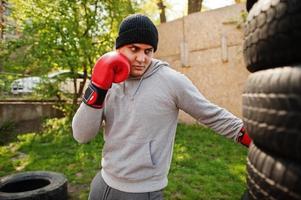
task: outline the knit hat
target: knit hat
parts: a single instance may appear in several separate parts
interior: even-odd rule
[[[116,40],[116,49],[123,46],[127,44],[136,43],[140,43],[147,44],[151,45],[154,49],[155,52],[157,50],[158,38],[158,32],[156,27],[153,23],[147,16],[140,14],[135,14],[127,17],[120,24],[118,36]]]

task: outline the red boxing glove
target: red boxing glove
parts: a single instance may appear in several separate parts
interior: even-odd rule
[[[114,52],[110,52],[105,54],[101,57],[99,58],[94,67],[93,70],[91,79],[93,84],[97,87],[102,89],[107,90],[111,87],[112,83],[118,83],[123,81],[127,79],[130,71],[130,64],[128,60],[125,56],[115,51]]]
[[[244,127],[243,126],[239,133],[239,135],[237,141],[243,145],[247,147],[249,147],[249,146],[252,141],[252,140],[249,136]]]
[[[115,52],[110,52],[105,54],[99,58],[94,66],[92,74],[91,82],[88,87],[84,95],[83,101],[88,105],[95,108],[102,108],[105,97],[108,90],[112,85],[112,83],[118,83],[123,81],[127,79],[129,75],[130,69],[130,64],[128,60],[125,56],[118,52],[114,51]]]

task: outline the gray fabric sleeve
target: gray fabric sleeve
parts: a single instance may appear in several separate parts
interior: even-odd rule
[[[72,122],[72,126],[73,136],[77,142],[81,143],[85,143],[93,139],[97,134],[99,130],[102,119],[102,117],[103,109],[96,109],[88,106],[84,103],[81,103],[80,107],[79,107],[74,116]]]
[[[178,107],[193,117],[199,122],[207,126],[225,137],[230,138],[236,141],[240,130],[242,128],[243,124],[242,120],[235,116],[231,113],[225,109],[218,106],[212,103],[204,97],[188,78],[184,75],[179,75],[180,77],[176,83],[176,90],[177,97],[176,95],[177,103]]]

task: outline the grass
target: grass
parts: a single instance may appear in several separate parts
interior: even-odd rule
[[[242,146],[237,144],[218,135],[209,129],[196,125],[189,125],[179,124],[175,144],[172,164],[169,175],[169,182],[168,186],[164,191],[165,199],[170,200],[196,200],[227,199],[231,200],[240,199],[246,187],[245,179],[246,171],[245,167],[246,161],[247,149]],[[90,182],[100,167],[101,150],[103,145],[103,140],[101,134],[88,144],[78,144],[72,137],[70,123],[65,118],[48,120],[42,132],[35,132],[18,135],[16,139],[0,146],[0,177],[14,173],[23,171],[40,170],[49,170],[63,173],[68,179],[69,184],[68,188],[70,199],[87,199],[88,195]]]
[[[195,125],[191,126],[185,125],[179,125],[177,131],[173,160],[169,176],[169,184],[165,192],[167,199],[180,200],[198,200],[202,199],[206,200],[227,199],[231,200],[240,199],[246,186],[245,182],[246,168],[245,166],[246,162],[247,150],[246,148],[226,139],[209,129]]]

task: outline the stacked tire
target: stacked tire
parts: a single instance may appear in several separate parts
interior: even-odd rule
[[[249,12],[245,28],[244,56],[247,68],[252,74],[248,77],[243,94],[243,119],[248,132],[253,141],[249,150],[247,162],[247,177],[248,199],[265,200],[265,199],[274,200],[301,200],[301,0],[247,0],[247,9]]]

